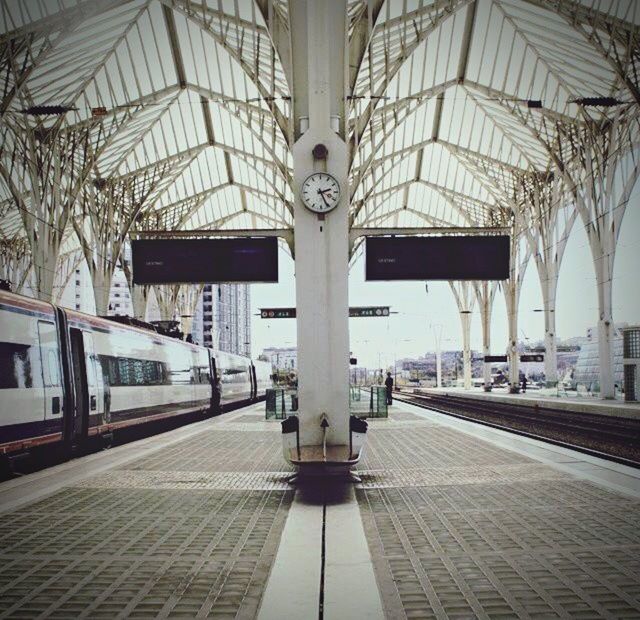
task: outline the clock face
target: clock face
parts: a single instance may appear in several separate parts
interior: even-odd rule
[[[301,199],[304,205],[309,209],[317,213],[325,213],[332,210],[338,205],[340,198],[340,187],[338,181],[330,174],[322,172],[317,172],[310,175],[305,179],[301,187]]]

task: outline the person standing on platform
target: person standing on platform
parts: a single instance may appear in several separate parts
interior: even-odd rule
[[[527,381],[526,375],[523,375],[522,382],[522,392],[525,393],[526,393]]]
[[[393,386],[394,382],[390,372],[387,372],[387,377],[385,381],[386,391],[386,405],[392,405],[392,394]]]

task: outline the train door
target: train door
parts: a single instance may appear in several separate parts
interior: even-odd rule
[[[220,378],[218,374],[219,371],[217,367],[216,361],[208,348],[208,352],[210,365],[210,375],[212,394],[212,404],[211,406],[213,415],[217,415],[220,413],[221,391],[221,385]]]
[[[251,386],[252,386],[251,393],[251,400],[257,400],[257,381],[255,365],[252,362],[250,366],[250,370]]]
[[[89,426],[96,426],[103,423],[104,411],[104,391],[102,370],[94,348],[94,338],[92,332],[82,331],[86,368],[87,384],[89,400]]]
[[[44,388],[45,420],[62,420],[63,408],[63,394],[60,359],[56,326],[51,322],[38,321],[38,329]]]
[[[71,358],[73,382],[73,387],[75,395],[75,409],[73,417],[73,436],[75,440],[86,438],[88,433],[89,419],[89,394],[85,361],[85,356],[83,338],[83,333],[81,330],[72,328],[70,331],[71,349]]]
[[[70,331],[74,387],[76,398],[76,403],[74,415],[73,435],[76,440],[87,438],[90,427],[99,424],[104,410],[104,397],[102,383],[102,374],[98,372],[92,334],[73,327]],[[100,416],[99,420],[94,416]]]

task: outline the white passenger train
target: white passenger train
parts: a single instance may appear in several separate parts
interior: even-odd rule
[[[151,330],[125,325],[0,290],[0,455],[13,455],[44,444],[60,444],[70,449],[92,437],[109,434],[118,429],[198,412],[215,414],[237,405],[252,402],[263,396],[271,380],[270,364],[227,353],[214,353],[209,349],[161,335]]]

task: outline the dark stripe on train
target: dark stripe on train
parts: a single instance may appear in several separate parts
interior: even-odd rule
[[[198,409],[208,409],[210,406],[210,398],[193,401],[188,401],[159,405],[140,407],[123,410],[111,411],[109,420],[105,420],[102,414],[90,414],[90,427],[96,426],[107,423],[112,423],[169,412],[173,410],[180,410],[189,408]]]
[[[26,439],[30,439],[49,434],[58,433],[62,431],[62,415],[56,419],[42,420],[24,423],[13,424],[0,427],[0,444]]]
[[[49,314],[36,310],[32,310],[2,303],[0,303],[0,310],[5,310],[14,313],[49,320],[47,321],[54,322],[55,320],[55,316],[53,310]]]

